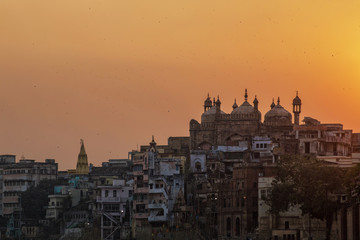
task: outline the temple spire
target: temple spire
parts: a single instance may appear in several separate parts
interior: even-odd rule
[[[81,145],[76,168],[76,173],[79,174],[84,175],[82,174],[87,174],[89,173],[89,169],[87,156],[84,145],[84,140],[82,139],[80,139],[80,143]]]
[[[247,89],[245,89],[245,101],[247,101],[248,97]]]

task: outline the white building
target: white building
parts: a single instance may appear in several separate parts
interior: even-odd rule
[[[130,219],[131,210],[130,208],[131,204],[131,200],[133,192],[133,188],[130,182],[125,183],[125,180],[114,180],[112,186],[97,186],[100,191],[100,196],[97,196],[96,202],[98,211],[101,215],[101,239],[120,239],[120,234],[125,234],[121,230],[128,219],[125,219],[126,213],[128,213]]]

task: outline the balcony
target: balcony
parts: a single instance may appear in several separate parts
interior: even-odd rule
[[[151,222],[165,222],[169,219],[166,218],[168,217],[164,215],[165,216],[161,216],[151,215],[148,217],[148,221]]]
[[[350,146],[351,142],[351,138],[342,137],[334,136],[323,136],[321,139],[322,141],[330,143],[338,143],[349,144]]]
[[[134,189],[134,193],[148,193],[149,192],[148,187],[142,187],[140,188],[136,188]]]
[[[3,199],[3,203],[19,203],[19,201],[20,197],[18,196],[12,196],[8,197],[4,197]]]
[[[97,196],[97,202],[103,202],[108,203],[113,202],[117,203],[121,202],[121,198],[119,197],[107,197]]]
[[[152,204],[148,204],[148,209],[167,209],[167,206],[163,203],[156,203]]]
[[[154,189],[149,189],[149,193],[151,194],[152,193],[163,193],[163,194],[168,200],[168,195],[164,188],[152,188]]]

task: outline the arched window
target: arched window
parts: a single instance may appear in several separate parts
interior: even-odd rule
[[[240,236],[240,219],[238,218],[236,218],[236,227],[235,225],[236,236]]]
[[[199,162],[197,162],[196,161],[195,166],[197,172],[201,172],[201,163]]]

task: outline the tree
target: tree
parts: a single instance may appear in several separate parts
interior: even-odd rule
[[[340,168],[327,165],[323,162],[313,157],[308,157],[297,155],[287,155],[282,157],[277,166],[278,170],[276,179],[272,184],[271,192],[269,196],[266,200],[270,207],[270,212],[276,215],[284,211],[288,210],[290,206],[299,205],[303,215],[307,214],[311,217],[326,221],[326,239],[330,239],[330,234],[333,216],[340,205],[335,194],[344,193],[344,189],[351,191],[350,183],[344,180],[352,178],[350,177],[359,173],[354,170],[350,175],[349,171]]]
[[[53,194],[54,190],[54,186],[63,184],[57,180],[41,180],[36,187],[34,186],[31,187],[26,191],[21,194],[21,203],[23,211],[24,218],[40,219],[44,219],[46,212],[46,206],[48,206],[49,198],[48,200],[48,195]]]

